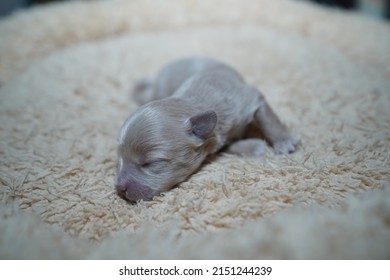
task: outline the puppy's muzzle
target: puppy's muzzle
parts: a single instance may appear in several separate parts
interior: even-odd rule
[[[157,193],[157,192],[149,187],[126,176],[120,176],[119,174],[116,185],[116,189],[119,195],[123,196],[123,197],[132,202],[134,202],[140,200],[151,200]]]

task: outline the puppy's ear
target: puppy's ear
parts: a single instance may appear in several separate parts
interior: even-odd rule
[[[215,111],[207,111],[202,113],[201,113],[191,117],[186,121],[186,126],[188,130],[189,131],[196,136],[203,140],[205,140],[211,136],[214,130],[218,120],[217,115]]]

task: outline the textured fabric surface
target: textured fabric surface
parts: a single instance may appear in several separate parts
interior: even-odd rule
[[[390,26],[386,23],[334,10],[327,10],[301,2],[265,0],[221,1],[118,1],[72,2],[38,8],[13,15],[0,21],[0,185],[1,189],[0,258],[323,258],[389,258],[390,229],[390,161],[390,51]],[[131,204],[118,197],[113,187],[117,170],[116,153],[116,136],[121,125],[128,115],[137,108],[128,91],[137,79],[154,75],[166,62],[191,55],[203,55],[222,60],[239,70],[248,82],[258,87],[283,121],[302,140],[298,152],[286,156],[275,155],[270,148],[263,158],[246,158],[221,153],[207,161],[199,171],[176,188],[152,200]]]

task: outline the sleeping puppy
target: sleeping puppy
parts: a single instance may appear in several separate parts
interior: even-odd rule
[[[292,153],[296,148],[298,141],[285,127],[267,103],[263,95],[255,88],[247,84],[239,74],[229,66],[214,60],[203,58],[190,58],[174,62],[164,67],[153,81],[143,81],[137,84],[134,90],[134,96],[139,103],[146,103],[133,113],[125,122],[120,131],[118,139],[119,172],[116,184],[117,192],[129,201],[148,200],[182,182],[197,170],[208,155],[212,154],[228,146],[227,151],[238,154],[250,154],[260,156],[264,150],[264,142],[260,139],[241,140],[245,135],[249,127],[255,127],[273,147],[276,153]]]

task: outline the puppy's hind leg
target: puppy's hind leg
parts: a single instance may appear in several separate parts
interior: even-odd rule
[[[257,89],[253,87],[249,87],[250,92],[251,91],[259,97],[259,104],[258,108],[255,113],[254,118],[255,123],[257,124],[266,139],[273,147],[276,153],[281,154],[294,152],[299,141],[293,134],[288,131],[288,130],[282,123],[278,117],[267,102],[264,97]]]
[[[136,83],[132,90],[132,96],[135,101],[140,105],[142,105],[154,100],[154,89],[153,80],[151,79],[142,79]]]

